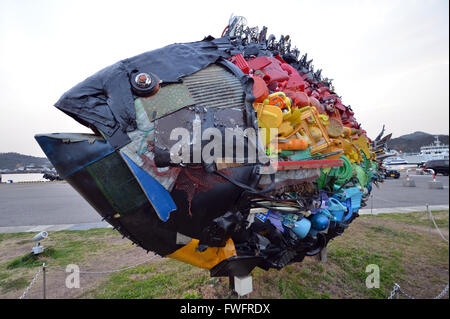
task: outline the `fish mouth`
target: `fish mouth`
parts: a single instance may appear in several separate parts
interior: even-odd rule
[[[137,181],[119,153],[103,138],[93,134],[71,133],[54,133],[52,134],[39,134],[34,137],[50,161],[54,166],[60,176],[76,190],[98,213],[102,218],[135,244],[149,251],[154,251],[163,256],[171,253],[177,249],[174,241],[168,240],[176,234],[160,228],[164,228],[164,224],[156,215]],[[156,240],[159,235],[163,240]]]
[[[51,133],[49,134],[38,134],[34,136],[36,140],[62,179],[64,179],[85,167],[101,159],[115,151],[107,141],[100,136],[92,134],[80,133]]]

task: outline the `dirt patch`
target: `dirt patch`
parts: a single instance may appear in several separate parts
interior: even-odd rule
[[[114,270],[142,263],[151,258],[153,253],[147,254],[145,250],[132,245],[130,241],[126,239],[122,239],[118,233],[112,233],[105,236],[93,236],[92,239],[98,242],[99,246],[107,242],[106,248],[94,253],[91,253],[89,257],[73,263],[78,265],[81,272],[100,272]],[[88,291],[104,282],[109,276],[109,274],[80,274],[80,288],[72,288],[70,289],[66,287],[66,279],[69,274],[64,267],[60,265],[50,264],[47,269],[46,276],[46,298],[78,298]],[[10,239],[0,243],[9,249],[2,249],[0,263],[25,254],[29,253],[32,244],[18,245],[19,239]],[[26,296],[27,299],[39,299],[43,297],[43,283],[42,272],[39,278]],[[32,268],[21,268],[17,270],[13,277],[24,278],[29,283],[39,269],[39,267]],[[5,292],[4,289],[0,289],[0,298],[10,299],[14,299],[19,297],[24,289],[13,289]],[[152,262],[162,258],[158,256],[149,261]],[[47,242],[45,246],[52,246],[52,242]]]

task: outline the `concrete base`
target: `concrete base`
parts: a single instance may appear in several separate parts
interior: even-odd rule
[[[40,245],[35,245],[37,246],[32,247],[32,252],[35,256],[36,255],[43,253],[44,249],[44,247]]]
[[[409,180],[403,180],[403,186],[406,187],[416,187],[415,182],[415,181],[411,179]]]
[[[444,187],[443,188],[443,183],[438,181],[431,181],[429,182],[428,183],[428,188],[433,189],[443,189]]]
[[[239,296],[243,296],[248,294],[252,292],[253,291],[252,284],[252,276],[248,276],[240,277],[235,276],[234,279],[234,290]]]

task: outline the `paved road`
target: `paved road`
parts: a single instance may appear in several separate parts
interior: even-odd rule
[[[105,226],[107,225],[87,202],[68,184],[64,182],[56,182],[52,183],[6,184],[0,184],[0,232],[53,230],[68,229],[82,229]],[[379,189],[374,187],[373,195],[364,211],[390,208],[409,207],[416,210],[412,207],[424,207],[427,203],[431,205],[449,205],[449,177],[438,176],[437,180],[443,182],[444,190],[429,189],[427,183],[432,180],[432,176],[412,176],[416,183],[416,187],[402,187],[403,175],[399,180],[390,179],[381,184]]]
[[[100,222],[101,218],[91,206],[66,182],[45,182],[47,183],[5,184],[0,184],[0,227],[11,226],[36,225],[63,224],[71,224]]]
[[[368,204],[366,208],[379,208],[402,207],[433,205],[449,205],[449,177],[447,176],[438,175],[435,179],[444,185],[444,189],[432,189],[428,188],[428,183],[433,180],[431,175],[414,175],[410,177],[415,181],[416,187],[405,187],[402,185],[405,178],[403,175],[398,179],[388,179],[383,183],[380,184],[380,188],[373,187],[372,196],[367,203]]]

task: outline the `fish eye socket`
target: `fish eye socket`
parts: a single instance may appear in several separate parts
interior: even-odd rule
[[[145,88],[150,86],[152,82],[151,76],[148,73],[142,72],[138,74],[137,74],[135,78],[135,83],[140,87]]]

